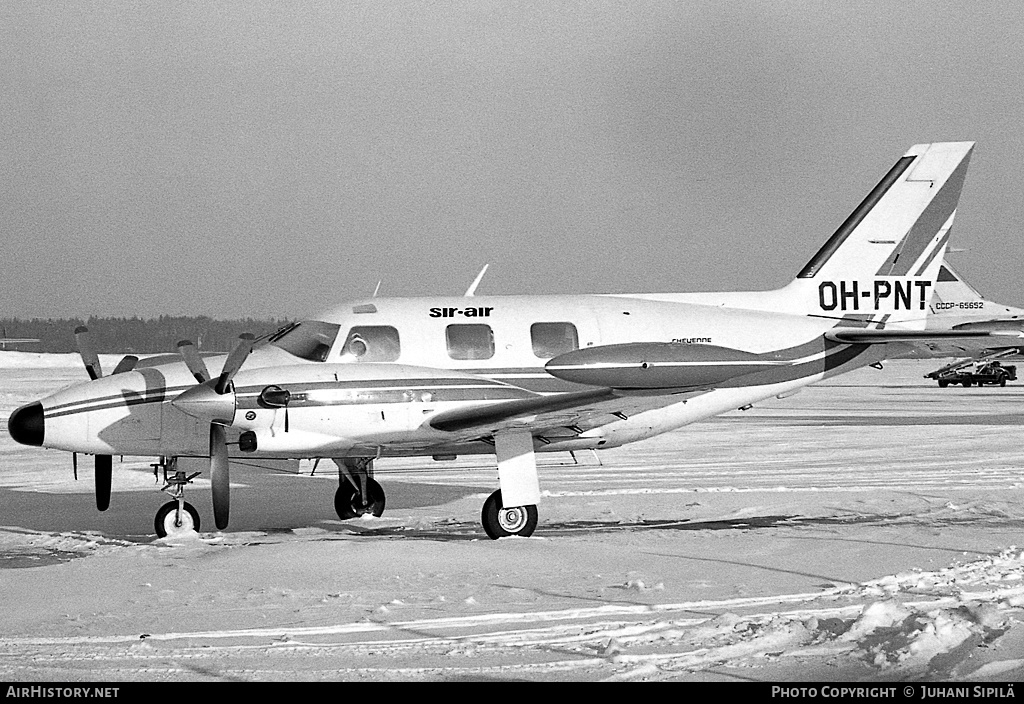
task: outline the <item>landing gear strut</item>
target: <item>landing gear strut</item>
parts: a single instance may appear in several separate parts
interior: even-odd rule
[[[177,470],[177,458],[163,459],[153,466],[155,474],[162,469],[165,484],[162,490],[174,499],[163,505],[156,514],[154,526],[158,538],[171,537],[190,531],[198,531],[200,527],[200,517],[195,508],[184,500],[184,487],[202,472],[197,472],[186,476],[186,472]]]
[[[485,502],[481,514],[481,522],[486,533],[492,540],[511,536],[528,537],[532,535],[538,523],[537,503],[540,499],[540,490],[534,451],[534,439],[528,430],[513,429],[494,434],[494,440],[500,488],[491,494]],[[511,506],[506,506],[503,497],[507,497]]]
[[[385,506],[385,495],[381,486],[372,478],[373,458],[332,458],[339,470],[339,487],[336,492],[334,501],[336,513],[344,521],[364,515],[382,516]]]

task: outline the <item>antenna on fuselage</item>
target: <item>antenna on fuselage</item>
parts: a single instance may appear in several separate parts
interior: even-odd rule
[[[464,295],[466,297],[473,297],[489,266],[489,264],[485,264]]]

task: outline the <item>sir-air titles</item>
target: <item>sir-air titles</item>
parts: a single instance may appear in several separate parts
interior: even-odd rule
[[[429,317],[434,318],[453,318],[458,316],[467,317],[489,317],[494,309],[493,307],[469,307],[465,308],[447,307],[433,307],[429,309]]]

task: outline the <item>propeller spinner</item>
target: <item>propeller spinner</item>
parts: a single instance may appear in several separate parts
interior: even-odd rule
[[[172,401],[172,405],[191,416],[210,422],[210,465],[215,523],[219,530],[226,528],[229,520],[230,495],[229,464],[225,428],[233,422],[235,402],[232,380],[253,350],[254,338],[251,334],[243,334],[226,359],[220,375],[216,379],[212,378],[193,344],[189,341],[178,342],[179,351],[193,375],[200,384],[185,391]]]

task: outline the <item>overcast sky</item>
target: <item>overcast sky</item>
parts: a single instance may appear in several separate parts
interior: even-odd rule
[[[6,0],[0,4],[0,234],[3,244],[0,316],[40,317],[193,315],[303,317],[348,298],[369,296],[382,279],[381,296],[462,294],[484,263],[492,264],[479,294],[747,290],[779,287],[791,279],[903,152],[915,142],[977,140],[954,231],[952,262],[984,295],[1024,306],[1024,87],[1024,6],[1017,2],[635,2],[261,2],[49,2]]]

